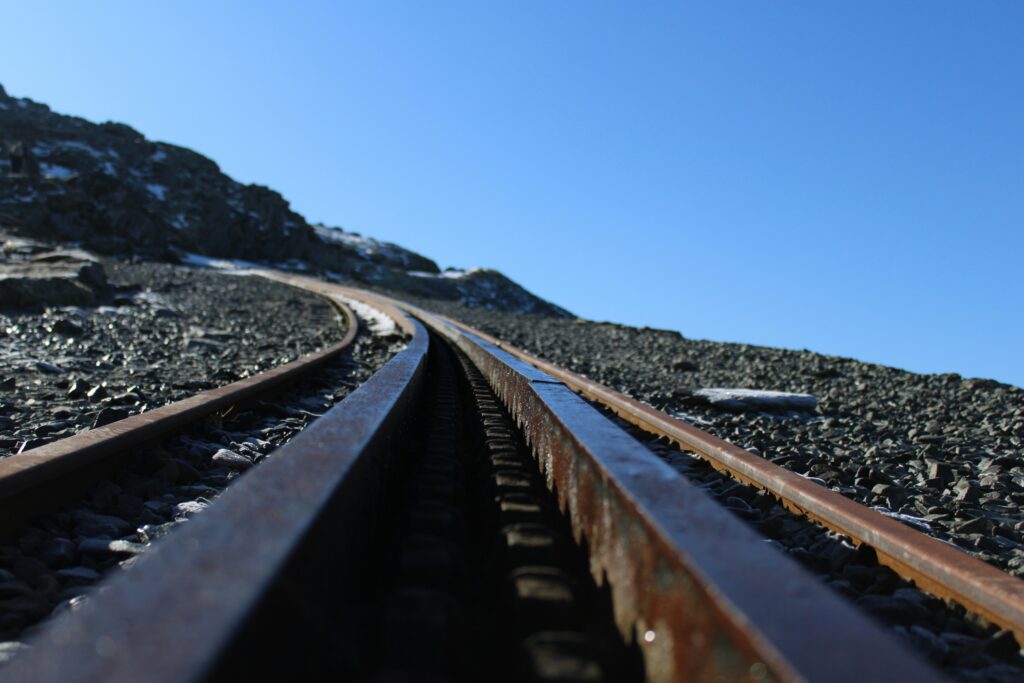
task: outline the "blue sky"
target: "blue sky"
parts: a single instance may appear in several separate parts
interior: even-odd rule
[[[732,0],[660,3],[550,2],[40,2],[3,4],[0,21],[5,27],[0,82],[11,92],[87,118],[127,122],[152,138],[188,146],[212,158],[237,179],[278,189],[306,217],[404,245],[447,265],[496,267],[538,294],[588,318],[675,329],[690,337],[809,349],[927,372],[956,372],[1024,385],[1024,278],[1024,4],[1017,0],[856,2]]]

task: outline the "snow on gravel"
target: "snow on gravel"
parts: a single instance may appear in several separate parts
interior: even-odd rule
[[[40,165],[40,171],[45,178],[57,180],[67,180],[78,175],[76,171],[63,166],[41,162]]]
[[[236,259],[234,260],[205,256],[189,252],[185,252],[181,256],[182,263],[193,266],[220,270],[239,275],[246,274],[248,270],[265,268],[265,266],[251,262]]]
[[[409,254],[395,245],[390,243],[383,242],[354,233],[345,232],[339,228],[328,227],[321,224],[316,224],[312,226],[319,237],[323,240],[343,244],[356,250],[364,258],[379,254],[388,259],[408,266]]]
[[[367,326],[370,331],[377,335],[385,336],[393,334],[399,334],[396,323],[384,313],[377,309],[348,297],[335,296],[350,307],[356,314],[367,322]],[[194,266],[215,269],[231,274],[244,275],[251,274],[252,270],[265,269],[266,266],[240,260],[230,260],[213,258],[192,253],[184,253],[181,258],[183,263]],[[294,269],[294,264],[283,264]]]
[[[380,335],[389,335],[398,333],[396,323],[388,316],[379,310],[371,306],[347,297],[337,296],[336,298],[342,301],[348,306],[360,317],[367,321],[369,330],[375,334]]]
[[[158,184],[151,183],[146,185],[147,190],[157,199],[161,201],[165,201],[168,187]]]
[[[450,268],[440,273],[432,273],[421,271],[408,271],[408,275],[416,277],[432,279],[440,278],[453,279],[461,279],[481,270],[481,268],[459,269]]]

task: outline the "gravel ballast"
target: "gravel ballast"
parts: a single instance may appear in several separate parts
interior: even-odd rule
[[[934,536],[953,543],[977,557],[1021,576],[1020,512],[1024,479],[1020,423],[1024,391],[987,380],[965,380],[954,375],[930,376],[808,352],[688,340],[672,332],[588,322],[513,315],[423,299],[415,303],[470,324],[535,354],[653,405]],[[1013,636],[953,603],[928,596],[878,563],[873,552],[780,507],[771,496],[729,478],[695,456],[618,421],[658,455],[832,587],[883,622],[939,666],[963,681],[1011,682],[1024,677],[1024,659]],[[714,386],[756,390],[756,401],[741,392],[719,391]],[[789,392],[782,401],[770,392]]]
[[[28,449],[270,369],[341,340],[344,332],[337,310],[320,297],[275,282],[159,263],[131,263],[107,260],[104,264],[110,290],[99,306],[36,309],[0,309],[0,457]]]
[[[989,380],[961,378],[957,375],[920,375],[893,368],[808,352],[687,339],[674,332],[609,324],[507,314],[437,301],[420,301],[422,305],[454,317],[537,355],[680,417],[717,436],[748,449],[792,471],[821,480],[848,497],[892,515],[933,536],[950,541],[975,556],[1017,576],[1024,576],[1024,515],[1020,514],[1024,498],[1024,390]],[[700,388],[727,387],[791,392],[816,396],[818,406],[813,411],[739,412],[710,404],[695,394]]]
[[[696,454],[681,450],[665,438],[643,432],[601,406],[594,404],[602,413],[636,438],[656,455],[754,529],[761,537],[798,562],[822,581],[893,630],[936,665],[962,680],[990,683],[1013,683],[1024,679],[1024,660],[1010,631],[1002,630],[953,602],[940,600],[923,592],[888,568],[880,565],[874,552],[865,545],[857,546],[849,538],[826,529],[807,518],[787,510],[768,492],[737,481],[727,474],[717,470]]]
[[[53,615],[78,609],[112,569],[128,568],[154,543],[209,506],[224,489],[260,463],[365,381],[405,345],[400,336],[369,333],[362,320],[359,335],[350,349],[284,391],[190,427],[182,433],[137,449],[124,465],[96,484],[80,501],[32,520],[13,540],[0,545],[0,649],[0,663],[17,654],[28,638]]]

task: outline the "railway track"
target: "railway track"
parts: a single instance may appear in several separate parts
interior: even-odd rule
[[[587,398],[651,435],[663,436],[873,550],[881,561],[935,594],[955,599],[1020,635],[1020,582],[856,505],[727,444],[585,379],[544,363],[456,322],[380,296],[288,275],[263,275],[381,311],[409,334],[409,345],[359,388],[223,493],[206,511],[160,542],[83,607],[47,626],[0,674],[14,681],[194,681],[279,676],[295,680],[489,680],[592,681],[770,680],[789,681],[943,680],[919,655],[767,543],[731,513],[600,413]],[[51,476],[65,488],[72,469],[98,460],[96,439],[111,453],[153,438],[117,422],[103,435],[81,440],[83,452],[62,441],[51,444],[45,470],[0,464],[0,495],[8,491],[22,517],[38,512],[27,501],[43,499]],[[19,487],[4,489],[5,466]]]

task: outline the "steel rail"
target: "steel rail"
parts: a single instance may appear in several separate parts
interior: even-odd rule
[[[306,638],[330,638],[329,629],[312,630],[304,622],[310,616],[293,596],[314,574],[335,586],[358,584],[348,574],[372,569],[373,561],[356,562],[366,556],[365,528],[371,527],[379,492],[379,474],[406,426],[419,397],[425,371],[429,337],[420,324],[406,319],[403,326],[413,331],[411,342],[367,381],[222,494],[216,502],[177,533],[155,544],[135,567],[114,577],[103,591],[76,613],[64,615],[36,638],[33,649],[17,656],[2,670],[3,679],[16,682],[163,683],[280,678],[304,680]],[[225,662],[227,653],[242,646],[249,655]],[[296,648],[290,657],[275,657],[290,646]],[[238,664],[257,668],[239,676]]]
[[[294,381],[341,354],[352,344],[358,332],[358,319],[346,304],[335,297],[327,297],[345,318],[346,332],[341,341],[324,349],[263,373],[217,388],[201,392],[188,398],[53,442],[0,460],[0,500],[4,513],[0,526],[0,534],[10,534],[29,518],[54,506],[73,493],[81,492],[92,480],[83,473],[102,466],[131,448],[167,434],[201,418]],[[47,495],[40,495],[39,490],[47,486]]]
[[[660,682],[691,680],[863,681],[880,680],[944,680],[894,638],[788,558],[768,547],[752,530],[580,398],[565,381],[525,363],[467,327],[388,297],[346,288],[339,291],[375,306],[391,305],[409,312],[465,353],[490,382],[522,428],[562,508],[568,511],[577,541],[587,545],[594,577],[609,585],[620,631],[642,646],[649,680]]]
[[[607,407],[628,422],[652,434],[666,437],[685,449],[694,451],[717,469],[728,472],[741,481],[769,491],[786,507],[875,550],[879,561],[923,590],[943,599],[952,599],[1004,629],[1013,631],[1019,642],[1024,643],[1024,581],[1002,571],[955,547],[931,537],[752,453],[596,382],[536,357],[491,336],[443,316],[437,316],[446,322],[473,334],[559,380],[578,393]]]
[[[438,319],[476,336],[563,382],[574,391],[605,406],[628,422],[650,433],[665,437],[685,449],[694,451],[718,470],[725,471],[745,483],[767,490],[786,507],[875,550],[879,562],[936,597],[953,600],[1002,628],[1013,631],[1019,642],[1024,642],[1024,582],[948,544],[918,531],[750,452],[601,384],[541,359],[485,333],[445,316],[437,315]]]
[[[348,397],[224,493],[215,504],[179,532],[158,543],[132,570],[118,575],[80,611],[64,616],[38,635],[31,650],[16,657],[2,672],[11,681],[38,681],[191,683],[210,679],[231,680],[303,666],[302,657],[273,665],[274,648],[289,641],[288,653],[304,651],[289,627],[307,615],[295,607],[294,594],[311,572],[330,576],[332,584],[358,591],[357,573],[373,570],[366,537],[378,512],[382,477],[419,398],[429,344],[424,324],[463,351],[488,379],[520,425],[562,509],[568,512],[575,538],[588,549],[592,574],[608,587],[620,632],[641,647],[649,681],[716,680],[789,681],[945,680],[898,641],[792,561],[767,545],[748,527],[584,401],[565,382],[527,364],[470,331],[404,303],[360,291],[317,283],[314,290],[349,297],[402,317],[400,307],[422,320],[405,322],[414,333],[409,346]],[[358,627],[358,616],[331,614],[330,628]],[[286,276],[300,286],[303,278]]]

